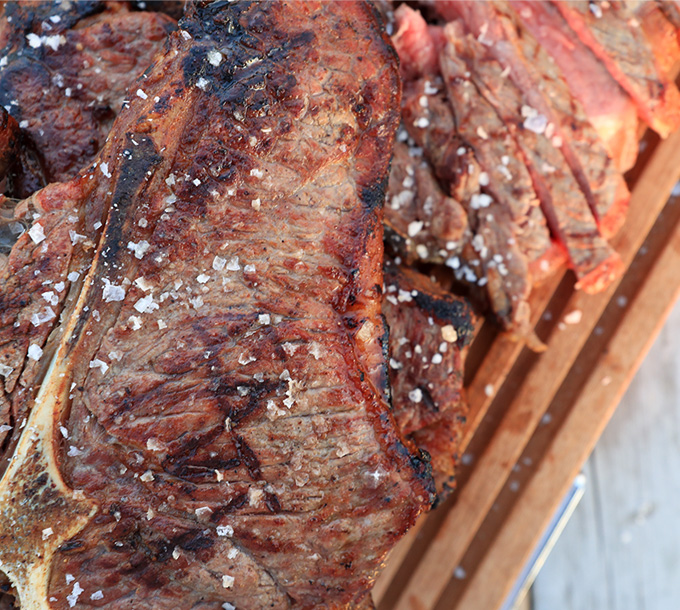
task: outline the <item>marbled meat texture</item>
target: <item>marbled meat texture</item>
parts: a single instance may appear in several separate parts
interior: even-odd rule
[[[47,186],[15,209],[34,224],[15,244],[0,281],[0,363],[4,384],[0,414],[9,452],[56,349],[70,362],[70,403],[61,415],[58,456],[66,483],[99,506],[97,516],[60,550],[52,567],[50,591],[56,609],[76,595],[78,607],[167,609],[272,608],[341,608],[366,597],[385,554],[434,498],[433,480],[415,448],[397,430],[387,402],[386,329],[381,315],[382,203],[394,133],[399,120],[398,62],[369,5],[351,2],[278,2],[270,5],[215,2],[192,7],[157,62],[131,86],[130,105],[121,112],[98,159],[71,182]],[[32,544],[4,539],[1,544]]]
[[[9,195],[24,198],[46,183],[71,179],[94,158],[103,145],[115,118],[126,100],[126,90],[132,79],[141,73],[161,50],[169,32],[176,27],[176,22],[164,14],[152,12],[129,12],[125,3],[87,2],[59,3],[50,1],[6,3],[0,17],[0,103],[21,125],[24,139],[39,152],[40,166],[21,179],[15,179]],[[129,92],[132,97],[138,95],[134,89]]]
[[[431,457],[434,475],[440,500],[454,487],[455,469],[458,462],[460,442],[464,433],[468,408],[463,395],[463,371],[468,346],[473,336],[474,318],[468,302],[445,291],[427,277],[413,270],[388,263],[385,268],[385,292],[383,308],[390,330],[390,377],[395,418],[402,432],[412,438],[420,449],[426,450]]]

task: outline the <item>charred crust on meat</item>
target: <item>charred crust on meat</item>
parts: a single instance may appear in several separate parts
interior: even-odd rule
[[[262,477],[260,462],[256,454],[241,435],[234,433],[233,436],[233,442],[240,460],[246,468],[249,474],[253,480],[260,480]]]
[[[80,549],[84,546],[84,541],[77,539],[73,539],[64,543],[59,547],[58,552],[61,553],[66,553]]]
[[[387,173],[381,180],[369,186],[362,188],[360,197],[362,202],[367,210],[370,211],[382,209],[385,199],[385,195],[389,177]]]
[[[111,202],[111,214],[106,231],[104,253],[109,261],[116,259],[125,246],[122,242],[123,227],[128,216],[128,211],[148,177],[148,173],[163,161],[163,157],[157,152],[156,147],[152,139],[147,136],[128,133],[126,137],[127,145],[123,153],[123,160],[113,196]]]
[[[413,297],[417,305],[422,309],[430,313],[443,321],[449,322],[455,327],[460,339],[458,344],[465,345],[472,339],[472,334],[474,329],[471,309],[465,301],[453,297],[449,298],[442,296],[431,295],[421,291],[417,291],[417,294]]]
[[[219,522],[224,515],[234,513],[243,507],[248,503],[248,494],[244,493],[240,493],[232,498],[225,504],[221,505],[214,510],[210,517],[210,521],[214,523]]]

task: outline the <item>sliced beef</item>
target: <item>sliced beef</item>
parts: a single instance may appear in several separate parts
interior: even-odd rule
[[[621,86],[631,97],[636,104],[640,117],[664,138],[680,125],[680,94],[674,84],[663,77],[656,65],[654,55],[645,38],[639,22],[624,3],[613,2],[606,5],[566,0],[554,3],[579,39],[591,49]]]
[[[626,171],[635,163],[638,150],[638,130],[637,109],[628,95],[612,77],[597,56],[573,34],[569,26],[555,6],[548,2],[531,2],[524,0],[511,0],[510,4],[517,12],[523,24],[555,61],[566,81],[571,92],[581,104],[588,118],[620,171]]]
[[[371,9],[364,3],[218,3],[193,6],[153,67],[130,88],[131,95],[96,160],[69,183],[50,185],[16,207],[15,217],[33,223],[14,245],[0,283],[0,347],[6,420],[12,436],[6,448],[16,456],[0,485],[0,560],[28,607],[44,594],[79,607],[210,608],[339,608],[364,599],[388,550],[433,499],[432,480],[414,448],[397,430],[387,402],[386,330],[381,314],[382,202],[393,138],[400,116],[397,60]]]
[[[512,135],[491,104],[486,101],[468,77],[469,67],[457,55],[454,41],[449,39],[441,54],[440,64],[445,81],[448,99],[453,110],[458,133],[467,146],[471,148],[483,172],[480,176],[480,187],[509,211],[513,221],[518,228],[517,235],[518,246],[529,262],[537,268],[552,248],[550,234],[528,171]],[[445,32],[451,37],[452,24]]]
[[[411,264],[419,260],[434,262],[443,262],[453,254],[460,252],[464,243],[470,239],[467,213],[460,203],[444,192],[433,174],[429,163],[420,155],[413,156],[412,151],[405,142],[398,142],[395,146],[388,186],[385,213],[386,238],[404,260]]]
[[[472,338],[474,321],[470,306],[466,301],[441,289],[427,277],[412,270],[388,263],[385,268],[385,292],[383,308],[390,330],[390,376],[395,419],[403,433],[411,436],[419,447],[431,455],[437,489],[442,497],[452,488],[458,455],[458,446],[463,435],[467,408],[463,395],[463,370],[468,346]]]
[[[58,3],[53,2],[6,3],[0,23],[0,104],[19,122],[27,147],[36,149],[40,156],[39,170],[32,172],[33,178],[17,182],[9,194],[22,199],[47,182],[68,180],[92,160],[104,143],[115,117],[123,105],[128,84],[152,62],[175,23],[171,18],[159,13],[127,12],[125,5],[95,2]]]
[[[522,92],[523,106],[535,116],[529,124],[540,133],[546,130],[557,137],[560,152],[582,191],[605,236],[610,236],[621,223],[629,195],[624,181],[585,115],[580,103],[574,98],[555,64],[536,40],[518,21],[505,2],[444,2],[435,4],[438,10],[447,15],[460,16],[468,29],[501,64],[508,77]]]
[[[579,279],[579,284],[584,290],[593,292],[603,289],[621,270],[621,263],[618,256],[601,236],[584,196],[558,148],[553,144],[554,135],[542,125],[542,129],[536,128],[532,121],[541,120],[524,102],[523,94],[511,79],[504,76],[504,68],[490,53],[488,48],[470,35],[459,35],[459,29],[453,23],[446,29],[458,57],[466,62],[473,84],[491,105],[512,133],[531,175],[533,184],[541,202],[541,206],[552,231],[567,250],[571,263]]]
[[[526,333],[529,316],[528,297],[532,285],[527,257],[518,247],[519,227],[514,223],[511,211],[482,190],[480,179],[483,173],[473,151],[457,133],[455,119],[442,87],[433,87],[429,79],[421,79],[408,84],[405,89],[402,107],[403,122],[417,147],[421,148],[451,197],[462,204],[467,213],[470,236],[459,249],[450,252],[446,264],[453,269],[458,279],[487,293],[491,309],[506,328],[512,329],[520,334]],[[426,106],[421,101],[424,95],[428,99]]]

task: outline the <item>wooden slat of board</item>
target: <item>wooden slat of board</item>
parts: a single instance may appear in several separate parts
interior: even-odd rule
[[[577,292],[570,297],[565,312],[579,310],[583,314],[580,323],[553,334],[548,341],[548,349],[529,373],[468,481],[461,491],[456,504],[447,516],[395,605],[396,610],[427,609],[433,608],[487,514],[545,411],[619,283],[600,295],[592,296]],[[633,194],[627,222],[615,241],[624,262],[627,267],[649,231],[678,177],[680,165],[680,132],[661,143],[639,179]]]
[[[492,345],[486,355],[467,391],[468,402],[470,407],[467,430],[461,442],[460,453],[464,452],[468,446],[475,431],[486,414],[492,402],[496,391],[505,381],[520,353],[525,346],[525,342],[508,335],[500,335]],[[564,277],[565,270],[560,270],[533,291],[530,301],[532,314],[531,327],[534,328],[541,317],[555,290]]]
[[[523,493],[519,498],[469,582],[457,606],[466,610],[492,610],[502,604],[545,527],[590,453],[680,293],[680,223],[678,223],[666,246],[626,312],[614,335],[586,381],[578,398],[569,412]]]

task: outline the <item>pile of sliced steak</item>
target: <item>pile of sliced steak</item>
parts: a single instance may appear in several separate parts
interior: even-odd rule
[[[530,312],[527,299],[532,288],[566,260],[577,276],[577,287],[592,293],[605,289],[622,272],[621,260],[608,242],[623,224],[629,195],[622,173],[633,165],[637,155],[639,119],[665,137],[680,125],[680,95],[673,81],[680,57],[677,27],[668,19],[670,3],[550,2],[440,0],[420,3],[421,12],[404,3],[394,10],[393,39],[400,56],[404,90],[402,113],[404,151],[397,153],[386,206],[389,247],[394,256],[406,261],[450,266],[457,279],[479,300],[481,295],[502,325],[520,335],[527,335]]]
[[[3,470],[0,486],[0,560],[22,602],[31,607],[258,608],[340,608],[365,599],[387,551],[435,498],[428,467],[398,430],[388,404],[387,331],[381,314],[383,189],[400,112],[397,61],[371,7],[361,3],[218,3],[193,5],[150,68],[130,86],[125,105],[98,156],[70,181],[51,184],[16,205],[13,218],[29,225],[3,263],[0,280]]]

